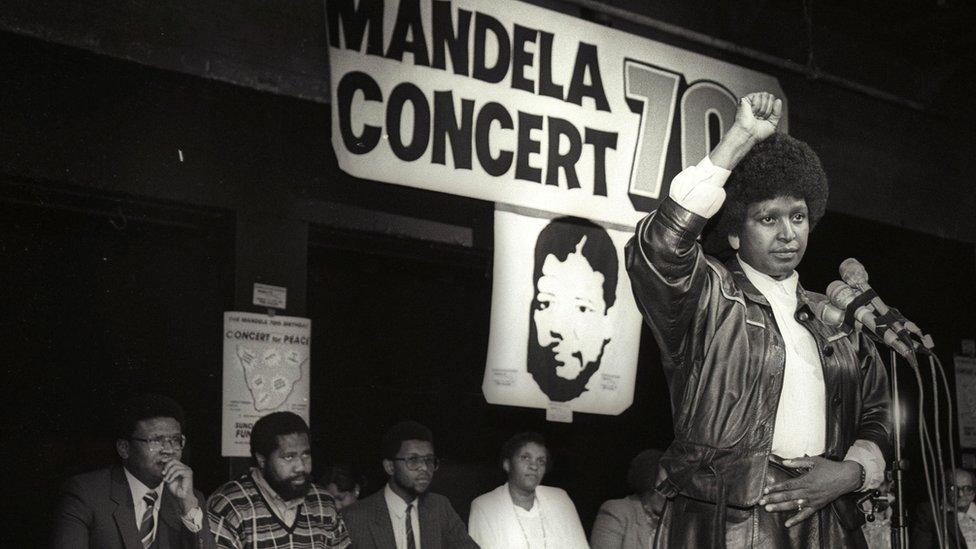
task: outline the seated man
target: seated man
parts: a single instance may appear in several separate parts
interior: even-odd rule
[[[660,516],[660,509],[654,507],[654,489],[658,481],[658,465],[662,452],[656,449],[648,449],[639,453],[631,461],[627,475],[627,482],[633,493],[625,498],[608,500],[601,505],[591,532],[590,545],[592,549],[637,549],[648,547],[655,538]]]
[[[510,548],[541,549],[551,548],[570,549],[585,549],[589,548],[576,508],[566,492],[559,488],[542,486],[541,482],[551,464],[550,454],[544,438],[538,433],[527,432],[514,435],[502,446],[501,465],[508,478],[506,483],[493,490],[478,497],[472,502],[469,520],[469,533],[482,549],[506,549]]]
[[[947,480],[949,493],[948,498],[951,509],[938,509],[946,521],[947,531],[942,535],[946,536],[941,546],[946,547],[966,549],[976,549],[976,503],[974,503],[974,474],[958,467]],[[940,546],[932,511],[932,503],[927,501],[919,505],[911,530],[911,549],[934,549]],[[936,508],[942,507],[936,502]]]
[[[360,475],[354,473],[352,469],[345,465],[334,465],[326,468],[325,472],[319,480],[319,485],[323,487],[325,491],[331,495],[335,501],[337,510],[341,511],[356,502],[365,484],[365,479]]]
[[[358,549],[428,549],[477,548],[467,533],[465,526],[445,496],[427,492],[439,463],[434,453],[432,433],[428,428],[414,421],[405,421],[394,426],[383,436],[382,445],[384,459],[382,463],[389,480],[384,488],[348,507],[343,513],[354,545]]]
[[[262,417],[253,425],[249,446],[255,466],[237,479],[225,484],[211,495],[208,506],[211,525],[218,548],[257,549],[284,547],[307,548],[342,548],[350,545],[349,537],[332,497],[311,482],[312,461],[308,426],[300,416],[290,412],[275,412]]]
[[[189,549],[213,547],[213,540],[200,505],[204,499],[202,494],[193,488],[193,471],[180,461],[186,440],[182,433],[183,413],[179,404],[168,398],[156,395],[140,395],[125,402],[119,411],[120,423],[115,448],[122,464],[76,476],[68,480],[63,489],[60,504],[56,512],[51,547],[55,549],[90,548],[94,549],[171,548]]]

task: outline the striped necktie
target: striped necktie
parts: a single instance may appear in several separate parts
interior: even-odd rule
[[[155,521],[154,514],[154,506],[158,497],[155,492],[149,492],[144,495],[143,499],[146,505],[146,509],[143,515],[140,523],[139,534],[143,549],[148,549],[152,544],[154,540]]]
[[[416,549],[416,545],[411,517],[411,512],[413,505],[411,502],[407,507],[406,511],[405,520],[406,539],[407,545],[407,549]]]

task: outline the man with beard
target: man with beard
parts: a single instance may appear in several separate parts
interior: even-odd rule
[[[65,485],[59,507],[56,513],[51,547],[57,549],[96,548],[100,549],[147,548],[170,549],[212,548],[214,543],[200,505],[204,499],[201,493],[193,487],[193,471],[181,461],[186,439],[182,432],[183,418],[182,408],[172,399],[156,395],[139,395],[126,401],[121,408],[116,449],[122,464],[72,477]]]
[[[577,398],[587,390],[586,385],[599,368],[606,345],[611,341],[612,329],[610,311],[615,302],[618,266],[617,252],[608,233],[596,224],[580,218],[563,217],[555,219],[540,232],[535,245],[533,278],[535,291],[531,306],[527,352],[527,368],[541,389],[551,401],[564,402]]]
[[[354,546],[358,549],[429,549],[478,548],[467,534],[465,526],[446,497],[427,491],[440,462],[434,452],[432,433],[428,428],[414,421],[404,421],[392,427],[383,437],[383,467],[390,479],[384,488],[346,509],[344,514]]]
[[[300,416],[290,412],[277,412],[261,417],[252,428],[250,442],[251,453],[255,466],[237,479],[227,483],[211,495],[208,506],[211,525],[218,547],[231,549],[289,547],[294,549],[343,548],[350,545],[349,535],[330,495],[311,482],[312,463],[308,426]]]

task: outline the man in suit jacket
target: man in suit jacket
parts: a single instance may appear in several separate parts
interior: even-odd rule
[[[393,426],[383,437],[383,466],[390,479],[384,488],[346,509],[343,514],[353,545],[356,549],[435,549],[478,548],[477,544],[468,536],[465,526],[447,498],[441,495],[427,492],[439,463],[434,453],[432,432],[418,422],[406,421]]]
[[[633,493],[625,498],[609,500],[603,503],[599,509],[592,528],[590,540],[590,549],[637,549],[653,546],[664,502],[663,497],[655,497],[655,487],[658,482],[659,462],[662,452],[656,449],[646,449],[632,459],[627,474],[627,482]]]
[[[171,399],[155,395],[139,395],[123,404],[116,448],[122,464],[79,475],[69,479],[63,488],[59,505],[55,515],[51,548],[56,549],[210,549],[215,546],[201,506],[205,496],[193,488],[193,471],[180,461],[186,438],[182,433],[183,415],[181,407]]]

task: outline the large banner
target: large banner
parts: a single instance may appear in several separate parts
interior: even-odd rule
[[[960,444],[961,448],[971,448],[976,449],[976,358],[958,355],[954,356],[955,370],[956,402]]]
[[[632,404],[642,320],[633,297],[629,278],[623,266],[623,248],[632,233],[611,229],[583,219],[558,216],[543,218],[496,209],[494,271],[489,345],[482,391],[489,403],[561,410],[562,414],[577,412],[617,415]]]
[[[250,457],[250,431],[257,419],[269,413],[280,411],[294,412],[309,422],[309,365],[311,330],[311,321],[306,318],[279,316],[241,312],[225,312],[223,331],[223,402],[222,425],[222,457]]]
[[[672,175],[706,155],[733,121],[738,97],[762,89],[783,96],[777,81],[770,76],[576,18],[513,0],[327,0],[332,110],[332,143],[341,169],[357,177],[444,192],[631,227],[665,195]],[[786,129],[786,113],[779,127]]]

